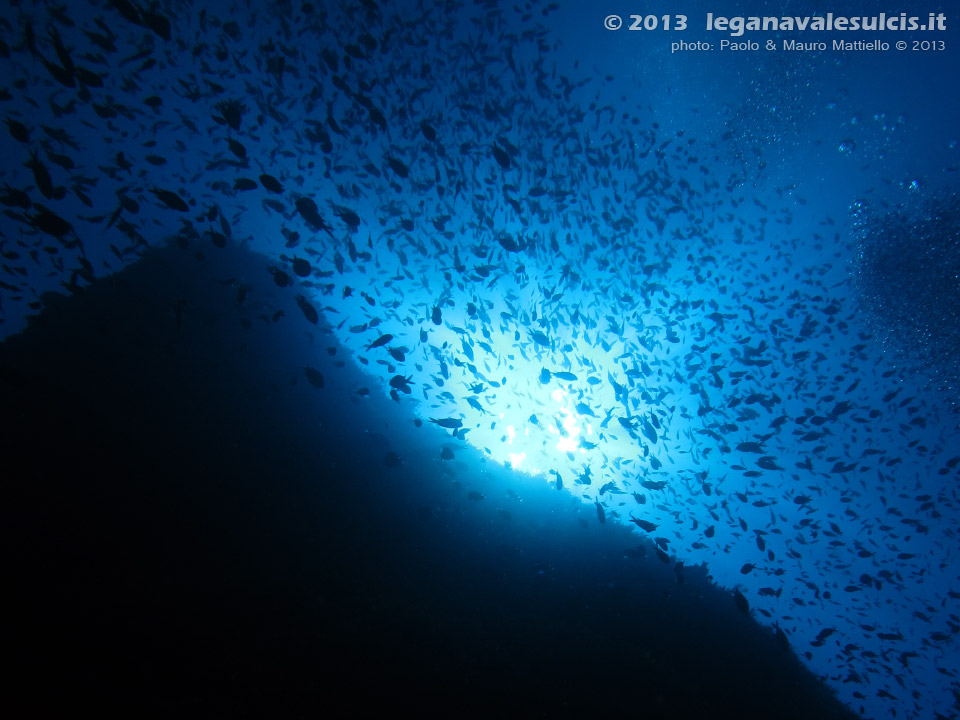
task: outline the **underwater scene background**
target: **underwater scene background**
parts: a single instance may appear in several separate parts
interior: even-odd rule
[[[905,2],[889,8],[850,2],[518,3],[476,2],[115,2],[6,4],[0,23],[1,79],[0,365],[3,385],[4,529],[10,564],[12,687],[39,710],[95,707],[108,714],[306,715],[387,704],[428,714],[566,715],[609,712],[696,717],[955,717],[960,706],[957,532],[960,461],[960,217],[956,30],[947,3]],[[937,30],[707,29],[706,17],[874,15],[944,20]]]

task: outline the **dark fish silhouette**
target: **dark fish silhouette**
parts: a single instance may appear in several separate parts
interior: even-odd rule
[[[387,156],[386,160],[391,170],[399,177],[404,179],[409,176],[409,169],[403,162],[396,158],[391,156]]]
[[[384,346],[393,340],[393,335],[389,334],[385,334],[380,336],[369,344],[368,344],[366,349],[369,350]]]
[[[264,188],[271,192],[279,194],[283,192],[283,185],[274,177],[265,173],[259,176],[259,179]]]
[[[298,306],[301,310],[305,318],[312,324],[318,324],[319,316],[315,308],[314,308],[303,294],[297,294],[296,301]]]
[[[311,228],[316,231],[324,230],[332,235],[331,228],[324,220],[319,213],[316,203],[310,198],[305,196],[301,196],[295,201],[295,205],[299,213]]]
[[[321,390],[324,386],[324,378],[321,372],[307,365],[304,369],[305,375],[310,385]]]
[[[24,125],[16,120],[8,116],[5,121],[9,132],[12,137],[19,142],[24,143],[28,143],[30,139],[30,134],[28,128]]]
[[[647,532],[652,532],[659,528],[657,524],[650,522],[646,520],[640,519],[630,516],[630,520],[635,524],[642,529]]]
[[[177,193],[167,190],[154,188],[150,190],[164,206],[170,209],[182,212],[189,212],[189,206]]]
[[[310,276],[312,270],[309,262],[305,259],[294,256],[292,261],[292,265],[294,272],[297,276],[302,278]]]

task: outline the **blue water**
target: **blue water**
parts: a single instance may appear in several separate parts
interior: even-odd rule
[[[170,242],[213,256],[224,243],[269,257],[261,276],[220,279],[238,293],[267,284],[244,301],[249,323],[297,323],[316,343],[317,358],[300,360],[318,369],[330,343],[368,378],[350,387],[354,402],[392,394],[407,418],[448,431],[450,457],[484,457],[515,472],[462,494],[502,518],[512,502],[536,503],[544,485],[558,489],[582,531],[602,523],[627,525],[675,564],[704,565],[714,582],[747,597],[754,619],[785,631],[797,656],[851,708],[867,717],[955,715],[958,688],[956,523],[960,444],[956,396],[960,257],[955,192],[959,158],[956,32],[945,4],[907,3],[896,12],[948,14],[946,32],[882,33],[883,42],[907,41],[908,50],[847,52],[831,49],[836,32],[802,36],[829,45],[825,51],[785,52],[782,41],[802,34],[755,32],[758,51],[670,52],[674,41],[718,43],[728,35],[704,30],[706,14],[863,13],[847,3],[690,3],[644,4],[643,13],[688,16],[689,31],[607,31],[602,18],[638,10],[628,4],[435,5],[170,3],[156,7],[172,27],[126,20],[118,6],[11,5],[3,15],[4,198],[2,315],[4,336],[18,333],[50,290],[69,293],[134,263],[147,248]],[[419,461],[394,437],[387,465],[409,467]],[[66,71],[52,29],[76,67],[71,88],[56,78]],[[892,259],[868,265],[895,231],[902,233]],[[310,263],[295,291],[278,280],[298,275],[296,259]],[[310,317],[312,307],[333,330],[327,343]],[[46,209],[70,224],[70,230],[44,225]],[[325,226],[311,222],[302,199],[313,200]],[[190,322],[190,306],[171,311],[179,325]],[[908,49],[930,38],[944,49]]]

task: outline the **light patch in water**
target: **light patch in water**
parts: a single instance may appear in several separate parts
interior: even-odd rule
[[[547,258],[524,255],[525,274],[520,278],[505,264],[496,279],[496,291],[479,301],[469,285],[439,275],[433,258],[393,282],[403,306],[375,285],[376,308],[355,297],[313,296],[316,306],[328,305],[348,320],[338,325],[338,339],[386,386],[394,373],[412,374],[413,394],[397,398],[423,419],[463,423],[449,432],[454,439],[477,447],[492,461],[518,470],[518,475],[555,485],[585,504],[579,521],[586,527],[597,524],[595,502],[603,508],[607,523],[625,523],[646,540],[652,536],[631,522],[634,517],[653,523],[670,539],[669,554],[685,564],[706,564],[712,579],[747,596],[758,620],[770,623],[782,617],[780,595],[798,600],[787,629],[795,647],[807,647],[822,629],[820,585],[856,586],[863,574],[876,574],[872,562],[832,543],[816,542],[818,527],[809,523],[809,512],[840,519],[850,510],[882,522],[886,500],[871,493],[851,496],[842,473],[830,473],[830,462],[811,460],[778,424],[806,416],[810,402],[784,391],[778,365],[756,366],[752,358],[770,352],[774,344],[736,312],[740,297],[688,279],[698,271],[679,262],[659,270],[655,281],[636,282],[628,262],[603,275],[603,289],[585,272],[580,286],[564,285],[562,303],[545,301],[542,289],[560,286],[559,268],[579,262],[577,243],[568,243]],[[882,624],[920,647],[926,627],[910,625],[911,597],[892,605]],[[784,319],[780,341],[793,350],[810,349],[815,339],[802,335],[803,313]],[[838,625],[834,642],[856,644],[878,654],[886,650],[852,623]],[[846,372],[847,356],[824,343],[822,377]],[[406,362],[394,365],[388,347],[368,348],[374,338],[391,333],[391,345],[408,348]],[[763,447],[777,466],[739,447],[771,432]],[[341,281],[354,287],[372,286],[360,268],[347,268]],[[850,454],[837,433],[837,443],[824,436],[822,456]],[[811,659],[810,666],[820,673],[836,672],[834,660],[825,656]],[[713,302],[725,324],[702,324]],[[442,304],[442,323],[432,323],[429,309]],[[809,567],[823,568],[815,584],[805,578]],[[855,449],[857,453],[876,442],[872,436]],[[870,397],[855,400],[860,409],[869,407]],[[465,313],[468,302],[476,302],[476,315]],[[889,478],[901,488],[908,478]],[[899,549],[916,552],[905,539]],[[706,375],[704,361],[717,364]],[[816,494],[806,486],[818,482]]]
[[[510,464],[513,469],[520,469],[523,462],[527,456],[525,452],[519,453],[509,453],[509,458]]]
[[[548,428],[550,433],[560,438],[554,447],[558,450],[567,453],[574,453],[579,449],[584,452],[579,446],[578,436],[580,432],[576,415],[566,404],[568,393],[559,387],[551,393],[552,399],[560,406],[553,418],[558,421],[564,432],[562,434],[555,423]]]

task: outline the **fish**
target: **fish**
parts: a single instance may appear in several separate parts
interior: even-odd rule
[[[478,399],[474,395],[466,398],[467,402],[469,405],[483,414],[488,414],[488,411],[480,404]]]
[[[164,207],[181,212],[189,212],[189,205],[177,193],[168,190],[156,188],[152,188],[151,191],[157,198],[161,202]]]
[[[582,402],[578,402],[575,407],[575,409],[578,415],[586,417],[591,417],[596,418],[597,416],[591,408]]]
[[[385,160],[393,173],[398,177],[402,179],[405,179],[409,177],[409,169],[406,164],[397,158],[392,156],[386,156]]]
[[[296,297],[296,302],[304,316],[310,323],[316,325],[319,321],[319,314],[315,308],[303,294],[298,294]]]
[[[294,274],[302,278],[308,277],[311,275],[312,269],[308,260],[294,256],[291,263]]]
[[[11,136],[17,141],[25,144],[30,142],[30,133],[27,127],[15,119],[9,116],[6,116],[5,123]]]
[[[31,169],[36,186],[46,199],[61,199],[65,193],[60,193],[54,185],[49,171],[39,158],[36,152],[32,150],[30,152],[30,160],[24,165]]]
[[[304,367],[304,372],[309,384],[315,388],[320,389],[324,388],[324,378],[321,372],[308,365]]]
[[[658,525],[649,521],[642,519],[635,518],[631,515],[629,520],[635,524],[643,530],[648,533],[653,532],[658,528]]]
[[[559,472],[554,469],[551,469],[550,472],[555,478],[555,486],[558,491],[563,490],[563,483],[562,478]]]
[[[411,394],[412,392],[410,385],[412,381],[412,376],[394,375],[389,382],[390,387],[400,392],[407,394]]]
[[[605,492],[612,491],[616,489],[616,484],[614,481],[610,481],[601,486],[598,493],[601,497]]]
[[[68,235],[75,235],[75,231],[71,223],[56,213],[37,203],[34,207],[36,211],[33,215],[27,216],[27,220],[32,227],[63,242],[63,238]]]
[[[533,341],[536,345],[542,346],[548,348],[552,348],[552,343],[546,335],[540,331],[531,331],[530,336]]]
[[[383,334],[367,345],[366,349],[369,350],[385,346],[393,340],[393,334]]]
[[[32,205],[29,195],[22,190],[12,187],[5,183],[2,191],[0,191],[0,203],[8,207],[14,207],[22,209],[30,209]]]
[[[270,192],[279,194],[283,192],[284,189],[282,184],[273,176],[263,172],[259,177],[260,184],[267,190]]]
[[[462,419],[457,418],[430,418],[430,422],[446,429],[453,429],[455,430],[463,427]]]
[[[351,231],[355,232],[360,227],[361,221],[359,216],[353,211],[348,208],[342,206],[334,205],[334,214],[344,222]]]
[[[501,148],[495,144],[491,146],[492,153],[498,165],[503,169],[510,169],[512,163],[509,155]]]
[[[325,231],[332,236],[332,229],[325,221],[319,213],[319,210],[315,202],[310,198],[306,196],[300,196],[295,201],[295,206],[298,212],[310,228],[315,231]]]
[[[737,610],[742,614],[748,617],[750,616],[750,606],[748,601],[741,591],[737,590],[734,590],[732,596]]]
[[[763,456],[757,460],[756,464],[760,467],[764,469],[773,470],[781,470],[783,469],[776,463],[776,459],[770,456]]]
[[[228,146],[232,154],[241,160],[245,160],[247,156],[247,151],[245,146],[239,141],[231,137],[227,137]],[[162,102],[161,98],[156,98],[155,106],[159,106]]]

